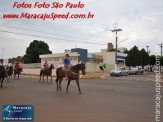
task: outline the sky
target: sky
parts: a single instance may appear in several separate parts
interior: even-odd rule
[[[22,8],[12,8],[14,2],[24,3],[35,3],[36,1],[50,3],[55,2],[66,3],[66,2],[77,3],[80,1],[76,0],[15,0],[0,0],[0,30],[26,34],[28,35],[22,35],[11,33],[0,32],[0,58],[6,58],[4,59],[20,56],[24,56],[26,49],[33,40],[40,40],[44,41],[49,44],[50,50],[54,53],[62,53],[65,49],[78,48],[83,48],[88,49],[88,53],[94,52],[98,52],[102,49],[108,48],[107,47],[108,42],[115,44],[115,33],[113,33],[109,30],[118,29],[123,29],[123,31],[118,33],[118,43],[118,47],[125,47],[129,49],[137,45],[139,49],[146,48],[146,46],[149,46],[150,54],[154,54],[155,49],[157,44],[163,43],[163,0],[95,0],[81,0],[81,2],[85,4],[85,8],[67,9],[63,8],[61,9],[47,8],[49,9],[41,8],[30,8],[26,9]],[[65,19],[48,20],[48,19],[44,21],[39,19],[3,19],[2,16],[4,14],[19,14],[23,12],[34,13],[66,13],[68,12],[76,14],[83,13],[81,14],[90,12],[95,15],[93,19],[73,19],[63,20]],[[99,44],[95,44],[81,43],[80,42],[88,42],[97,43]],[[30,36],[31,35],[37,35],[38,37]],[[44,38],[39,36],[50,37],[48,38]],[[101,44],[106,44],[106,45],[99,45]],[[76,41],[81,41],[79,42],[74,42]],[[4,48],[4,52],[2,51]]]

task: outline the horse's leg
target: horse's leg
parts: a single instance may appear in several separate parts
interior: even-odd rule
[[[51,76],[51,83],[52,81],[52,74]]]
[[[76,82],[78,87],[79,93],[80,95],[81,93],[79,82],[79,79],[77,79]]]
[[[69,78],[66,90],[68,94],[68,88],[70,84],[71,80]]]
[[[64,78],[60,78],[59,85],[60,91],[62,91],[61,87],[61,83],[63,79]]]
[[[2,79],[0,79],[1,85],[1,89],[2,87]]]
[[[14,71],[14,78],[14,80],[16,76],[15,75],[16,75]]]
[[[40,77],[39,81],[41,81],[42,73],[42,71],[40,71]]]
[[[2,78],[1,81],[1,89],[3,86],[3,84],[2,86],[4,78]]]
[[[43,75],[43,83],[44,81],[44,73]]]
[[[56,81],[57,87],[57,92],[58,90],[58,81],[59,79],[57,77]]]
[[[48,82],[48,74],[47,76],[47,84]]]

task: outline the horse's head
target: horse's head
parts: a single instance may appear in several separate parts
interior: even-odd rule
[[[54,69],[54,65],[52,63],[50,67],[52,69]]]
[[[84,63],[82,63],[80,64],[81,68],[81,71],[84,76],[86,74],[85,70],[86,68]]]
[[[20,72],[23,72],[23,69],[21,68],[19,68]]]

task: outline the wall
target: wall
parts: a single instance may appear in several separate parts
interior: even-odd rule
[[[23,70],[22,74],[31,75],[39,75],[40,74],[40,70],[42,69],[23,69]],[[54,75],[55,77],[56,73],[56,69],[53,69],[52,71],[52,75]]]
[[[90,73],[101,72],[102,72],[99,67],[100,66],[103,64],[99,64],[87,62],[86,65],[86,72]],[[39,69],[33,68],[35,69],[30,68],[29,70],[29,68],[27,69],[23,68],[23,70],[22,74],[35,75],[39,75],[40,73],[40,67]],[[107,65],[107,69],[106,67],[105,72],[109,72],[108,73],[112,70],[114,69],[114,65]],[[53,69],[52,74],[52,75],[56,75],[56,69],[57,68]]]
[[[32,63],[30,64],[20,64],[20,66],[24,69],[40,69],[41,67],[41,63]]]

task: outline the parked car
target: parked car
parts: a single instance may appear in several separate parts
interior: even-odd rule
[[[123,75],[127,76],[128,74],[128,70],[127,69],[123,67],[120,67],[116,69],[111,71],[110,74],[112,76],[125,76]]]
[[[129,75],[133,74],[137,75],[138,74],[143,74],[144,72],[144,70],[140,67],[132,67],[131,70],[128,71]]]

